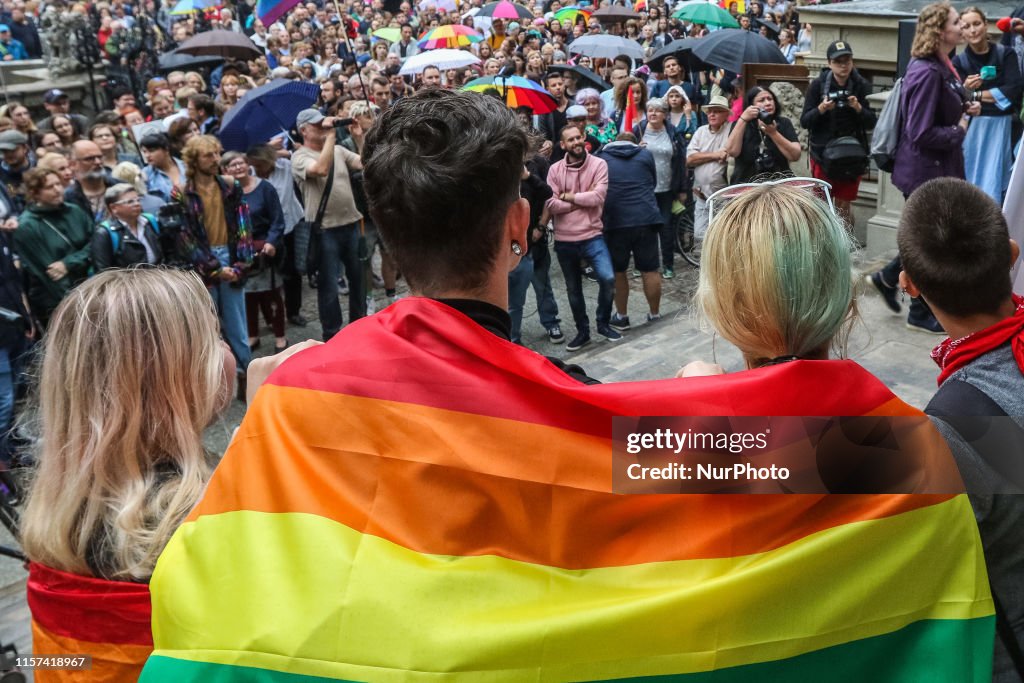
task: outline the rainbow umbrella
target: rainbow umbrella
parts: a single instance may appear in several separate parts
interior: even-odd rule
[[[579,17],[583,17],[584,21],[588,21],[592,13],[593,12],[574,6],[570,6],[561,9],[554,13],[553,18],[557,19],[562,22],[568,20],[575,24],[578,22]]]
[[[480,34],[473,29],[460,24],[454,25],[443,25],[429,31],[422,36],[417,43],[420,49],[429,50],[442,48],[453,49],[468,46],[483,40]]]
[[[552,112],[557,106],[555,99],[540,85],[526,78],[518,76],[501,77],[497,76],[489,76],[476,79],[466,84],[462,89],[479,92],[494,90],[501,96],[510,108],[528,106],[532,109],[534,114],[544,114]]]
[[[646,0],[637,0],[633,6],[634,11],[641,12],[646,11]]]
[[[515,20],[532,20],[534,15],[531,10],[517,3],[506,0],[485,4],[476,15],[479,17],[489,17],[494,19]]]

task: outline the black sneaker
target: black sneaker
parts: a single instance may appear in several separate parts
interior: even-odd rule
[[[599,334],[605,337],[607,341],[612,342],[620,341],[623,337],[622,335],[610,326],[601,326],[597,328]]]
[[[296,314],[288,317],[288,322],[295,326],[300,327],[306,327],[308,320],[304,316],[300,314]]]
[[[610,319],[609,326],[614,329],[620,331],[626,331],[630,329],[630,322],[628,316],[622,316],[615,312],[614,311]]]
[[[589,331],[582,332],[579,332],[574,339],[567,344],[566,349],[571,352],[579,350],[591,342],[591,337]]]
[[[883,280],[879,271],[865,277],[865,279],[877,289],[883,298],[888,308],[894,313],[899,314],[902,308],[897,300],[897,291],[896,287],[889,286]]]
[[[564,334],[562,332],[559,325],[556,324],[547,330],[549,341],[554,344],[562,344],[565,340]]]
[[[587,265],[583,271],[583,275],[589,280],[593,282],[598,282],[597,277],[594,269],[592,265]]]

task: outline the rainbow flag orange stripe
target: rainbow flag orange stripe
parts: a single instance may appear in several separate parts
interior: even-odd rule
[[[63,656],[88,655],[92,657],[91,666],[85,670],[35,670],[35,680],[40,683],[111,683],[137,680],[153,647],[150,625],[150,595],[146,584],[112,581],[68,573],[31,562],[27,590],[27,599],[32,615],[33,651],[35,655]]]
[[[154,652],[143,673],[143,681],[483,680],[488,681],[679,678],[688,681],[803,680],[982,681],[991,677],[992,607],[978,534],[966,496],[955,496],[624,496],[611,493],[611,418],[617,414],[814,415],[917,414],[858,366],[849,362],[798,362],[723,378],[596,386],[580,386],[536,354],[504,342],[440,302],[411,298],[343,330],[330,344],[296,355],[261,389],[202,501],[169,544],[152,579]],[[913,448],[945,448],[937,434],[926,434]]]

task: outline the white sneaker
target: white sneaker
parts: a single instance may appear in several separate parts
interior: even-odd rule
[[[366,315],[371,315],[376,312],[376,306],[375,301],[372,296],[366,296]]]

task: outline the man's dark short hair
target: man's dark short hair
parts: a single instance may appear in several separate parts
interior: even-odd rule
[[[616,136],[615,141],[624,141],[636,144],[637,140],[636,136],[631,132],[621,132]]]
[[[440,75],[440,68],[435,65],[429,65],[423,68],[422,75],[426,76],[425,75],[428,70],[430,70],[437,71]]]
[[[633,63],[632,59],[629,55],[621,54],[614,58],[613,65],[621,65],[627,69],[631,69]]]
[[[190,96],[188,100],[197,110],[203,113],[208,117],[216,116],[216,106],[214,100],[209,96],[201,93],[197,93]]]
[[[961,317],[994,312],[1009,299],[1012,291],[1008,226],[999,205],[980,189],[964,180],[944,177],[928,181],[910,195],[901,217],[897,238],[903,269],[928,301],[949,314]]]
[[[529,140],[506,104],[478,93],[429,88],[401,100],[380,115],[366,137],[363,152],[364,182],[370,213],[397,265],[412,286],[429,296],[434,292],[478,290],[485,285],[499,252],[505,216],[519,196],[520,179]]]
[[[552,78],[564,78],[562,71],[549,71],[543,75],[543,83],[546,88],[548,86],[549,82]]]
[[[127,86],[116,87],[117,88],[112,89],[111,94],[111,101],[114,102],[122,97],[126,95],[134,95],[133,91]]]
[[[394,76],[400,75],[400,67],[396,65],[392,65],[385,68],[383,72],[386,77],[390,78]]]
[[[564,133],[571,130],[583,133],[581,132],[578,125],[571,124],[567,124],[560,129],[558,136],[558,141],[561,142],[564,138]]]

